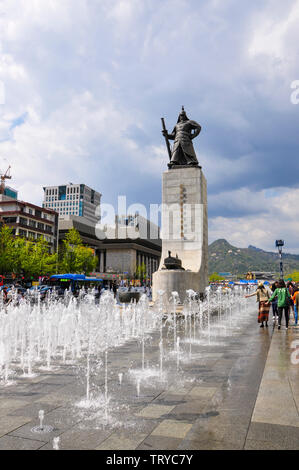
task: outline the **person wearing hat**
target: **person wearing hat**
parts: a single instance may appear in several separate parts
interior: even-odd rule
[[[270,305],[268,302],[270,297],[270,293],[269,292],[264,285],[262,281],[259,281],[258,284],[257,290],[253,293],[245,296],[245,298],[251,297],[256,295],[257,299],[258,304],[259,302],[258,319],[258,323],[261,323],[260,327],[262,328],[264,327],[264,323],[265,321],[265,326],[268,327],[268,323],[269,315]]]

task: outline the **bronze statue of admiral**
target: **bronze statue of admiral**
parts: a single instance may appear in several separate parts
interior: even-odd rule
[[[194,138],[198,136],[201,131],[201,126],[196,122],[188,118],[184,109],[182,106],[182,110],[179,115],[177,123],[174,128],[171,134],[168,133],[165,126],[164,119],[162,118],[163,131],[162,132],[165,139],[169,155],[170,161],[167,165],[170,169],[177,166],[192,166],[199,167],[198,161],[194,149],[192,141]],[[174,140],[174,143],[172,151],[168,140]]]

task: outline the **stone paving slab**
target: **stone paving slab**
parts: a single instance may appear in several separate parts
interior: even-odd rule
[[[10,398],[12,399],[6,398],[1,398],[0,403],[0,418],[9,414],[14,412],[15,410],[22,409],[29,403],[23,399],[18,399]],[[22,416],[26,416],[26,413],[25,415]]]
[[[29,439],[24,439],[16,437],[5,435],[6,436],[0,438],[0,450],[35,450],[39,449],[44,445],[41,441]]]
[[[178,447],[182,439],[176,438],[167,437],[150,435],[143,441],[143,443],[137,447],[137,450],[176,450]]]
[[[298,397],[297,393],[299,389],[297,384],[299,380],[299,365],[292,364],[291,360],[292,346],[293,341],[299,339],[299,334],[298,330],[282,330],[275,330],[272,340],[266,363],[252,419],[253,422],[266,423],[277,425],[299,427]]]
[[[100,445],[95,450],[134,450],[147,438],[147,434],[140,433],[136,434],[137,433],[132,433],[129,437],[125,434],[120,432],[116,432],[111,435]]]
[[[211,399],[215,394],[217,390],[217,388],[213,387],[204,387],[198,386],[192,388],[188,395],[196,397],[206,398]]]
[[[21,406],[21,407],[14,409],[11,412],[7,407],[7,413],[5,413],[9,416],[38,416],[38,414],[39,410],[43,409],[45,413],[46,414],[60,406],[56,403],[51,404],[43,402],[33,402],[28,404],[26,403]]]
[[[158,405],[152,404],[153,405],[149,405],[142,409],[139,413],[135,413],[135,416],[138,416],[146,418],[159,418],[171,412],[175,407],[175,406]]]
[[[31,421],[33,419],[29,416],[9,416],[8,415],[0,417],[0,437],[1,437],[13,431],[16,431],[24,425],[25,425]]]
[[[61,407],[52,411],[51,411],[45,415],[44,424],[46,425],[50,425],[53,427],[53,431],[47,434],[41,433],[36,433],[32,432],[32,428],[39,425],[39,419],[32,420],[31,417],[29,424],[27,420],[22,427],[22,424],[15,430],[10,432],[10,435],[13,435],[15,437],[27,438],[28,437],[37,440],[45,441],[50,440],[52,441],[54,437],[58,436],[68,429],[78,424],[82,419],[81,417],[72,413],[69,409]],[[10,417],[13,419],[14,417]]]
[[[165,419],[157,426],[151,434],[151,436],[160,436],[172,438],[178,438],[183,439],[193,426],[191,424],[174,420]]]
[[[59,446],[61,450],[93,450],[95,449],[112,434],[113,431],[110,429],[103,430],[95,429],[92,430],[84,426],[74,427],[66,431],[59,434],[60,440]],[[53,446],[52,440],[46,444],[41,447],[41,450],[52,450]]]
[[[242,450],[243,448],[243,444],[234,442],[226,441],[222,441],[206,440],[204,441],[194,441],[190,442],[189,447],[188,445],[188,450],[210,450],[208,451],[217,450]],[[184,444],[180,443],[178,447],[178,449],[182,450],[186,450]]]
[[[278,449],[297,450],[299,449],[299,427],[275,425],[267,423],[262,423],[252,422],[248,431],[247,440],[249,440],[259,442],[265,442],[274,446]]]

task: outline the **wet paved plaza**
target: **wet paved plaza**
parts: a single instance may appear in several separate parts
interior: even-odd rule
[[[288,331],[274,329],[270,320],[269,328],[260,329],[257,323],[256,304],[250,301],[250,308],[242,321],[242,312],[234,322],[225,328],[219,328],[217,334],[210,338],[186,336],[183,322],[178,322],[177,334],[181,337],[180,356],[171,350],[172,330],[166,328],[164,332],[164,345],[170,344],[163,360],[163,377],[159,372],[159,331],[150,334],[145,342],[143,371],[140,341],[131,340],[122,346],[108,351],[108,408],[103,405],[105,393],[104,361],[92,364],[91,383],[91,393],[93,400],[86,407],[85,394],[85,364],[52,365],[50,370],[39,370],[36,377],[29,378],[17,376],[10,385],[0,386],[0,449],[53,449],[53,437],[60,437],[60,449],[136,450],[265,449],[299,449],[299,366],[296,362],[295,340],[299,340],[299,329],[291,326]],[[31,430],[39,424],[38,415],[39,410],[45,410],[44,424],[52,426],[54,431],[48,433],[35,433]]]

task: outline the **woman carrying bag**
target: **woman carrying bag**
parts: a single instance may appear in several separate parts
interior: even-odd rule
[[[284,311],[286,323],[286,329],[288,329],[289,317],[289,309],[292,302],[289,291],[286,287],[285,283],[283,279],[278,280],[278,287],[274,292],[270,298],[268,302],[269,304],[276,296],[277,298],[278,302],[278,329],[282,328],[281,327],[281,322],[283,311]]]
[[[270,295],[269,291],[265,288],[264,283],[260,281],[258,284],[258,286],[257,290],[253,293],[249,295],[246,295],[245,298],[251,297],[256,295],[257,298],[257,302],[259,302],[258,321],[258,323],[261,323],[260,327],[262,328],[264,327],[264,323],[265,321],[265,326],[268,327],[269,309],[270,311],[269,299]]]

